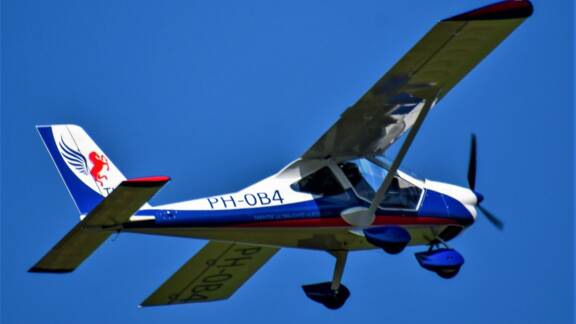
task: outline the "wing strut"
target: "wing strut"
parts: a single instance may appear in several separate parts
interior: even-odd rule
[[[437,99],[433,100],[426,100],[423,107],[418,116],[413,126],[407,136],[393,162],[388,170],[388,172],[382,184],[376,193],[368,211],[369,217],[373,217],[378,206],[385,197],[387,191],[392,182],[402,161],[413,141],[418,131],[429,111],[436,103]]]

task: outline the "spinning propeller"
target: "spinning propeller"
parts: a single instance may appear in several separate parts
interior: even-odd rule
[[[476,191],[475,192],[477,165],[477,150],[476,135],[472,133],[471,146],[470,157],[468,171],[468,181],[470,189],[474,192],[477,197],[477,207],[488,220],[496,227],[500,230],[502,230],[504,225],[502,221],[480,204],[484,199],[483,195]]]

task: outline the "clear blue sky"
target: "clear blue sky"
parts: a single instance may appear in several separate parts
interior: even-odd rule
[[[395,257],[376,250],[351,254],[343,279],[353,294],[341,311],[329,311],[307,299],[299,286],[330,279],[334,260],[326,253],[284,249],[227,302],[141,309],[135,307],[205,243],[197,240],[124,234],[108,242],[74,273],[67,275],[30,274],[25,272],[78,221],[77,212],[35,130],[35,124],[74,123],[84,127],[127,176],[168,175],[174,179],[152,202],[163,203],[236,190],[273,173],[303,152],[438,20],[490,2],[486,0],[338,1],[140,1],[4,0],[2,4],[1,227],[2,286],[1,323],[289,323],[373,321],[380,323],[572,323],[574,279],[573,146],[574,41],[572,0],[535,1],[535,14],[453,90],[429,116],[403,165],[429,178],[464,185],[470,132],[479,134],[479,189],[486,197],[485,205],[506,221],[505,232],[498,232],[483,219],[451,244],[465,256],[466,263],[457,279],[446,281],[418,267],[413,254],[422,248],[412,248]]]

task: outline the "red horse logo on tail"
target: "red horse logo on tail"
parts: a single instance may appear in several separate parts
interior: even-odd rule
[[[105,165],[106,167],[106,171],[109,171],[109,164],[107,159],[105,155],[103,154],[100,155],[93,150],[88,156],[93,165],[91,169],[90,168],[90,173],[94,180],[101,186],[103,186],[102,179],[108,180],[108,177],[105,175],[100,175]]]

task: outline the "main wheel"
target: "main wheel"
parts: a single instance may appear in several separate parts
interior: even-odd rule
[[[460,268],[448,268],[444,269],[440,269],[436,271],[436,274],[442,278],[446,279],[450,279],[455,277],[459,272]]]
[[[394,255],[398,254],[403,251],[406,246],[406,243],[389,243],[385,245],[382,245],[382,248],[386,253]]]
[[[306,285],[302,287],[307,297],[314,301],[319,303],[325,306],[326,308],[334,310],[342,307],[350,295],[350,292],[347,287],[341,284],[337,292],[331,289],[331,282],[326,282],[324,283],[314,284],[310,285]]]
[[[336,291],[332,296],[328,298],[322,303],[325,307],[329,309],[334,310],[341,308],[344,304],[350,295],[348,288],[343,285],[341,285],[337,293]]]

